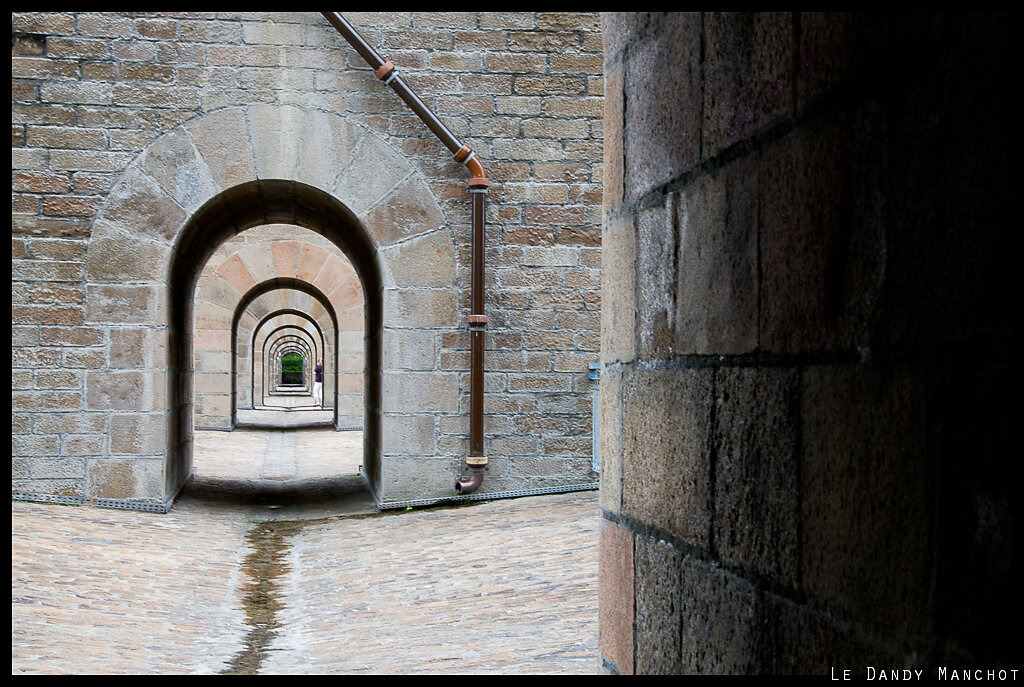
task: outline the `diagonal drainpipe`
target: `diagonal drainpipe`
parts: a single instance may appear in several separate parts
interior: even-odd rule
[[[372,68],[378,78],[391,87],[450,151],[456,161],[466,166],[472,175],[468,182],[472,203],[472,269],[471,308],[468,320],[470,335],[470,450],[466,462],[469,473],[468,478],[456,482],[455,489],[459,494],[467,494],[476,490],[482,482],[488,461],[483,450],[483,398],[484,336],[488,319],[484,312],[484,235],[486,196],[490,184],[482,165],[471,148],[460,141],[417,96],[401,77],[392,61],[385,61],[338,12],[321,12],[325,17]]]

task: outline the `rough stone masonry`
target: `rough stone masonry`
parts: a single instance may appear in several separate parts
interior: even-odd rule
[[[12,491],[32,498],[166,504],[189,475],[194,394],[210,393],[192,373],[198,316],[192,288],[204,260],[235,234],[269,224],[292,224],[322,234],[350,258],[365,291],[365,468],[381,502],[448,496],[462,469],[467,446],[469,219],[465,172],[317,13],[16,12],[12,14]],[[598,358],[599,340],[603,82],[600,19],[593,13],[473,12],[399,12],[347,14],[373,45],[396,64],[424,101],[485,160],[490,180],[487,250],[486,448],[491,464],[481,493],[592,483],[590,364]],[[269,286],[251,274],[223,293],[240,302]]]
[[[602,285],[601,486],[602,523],[600,637],[604,671],[615,673],[790,673],[822,675],[917,668],[934,677],[938,668],[1018,668],[1020,654],[1019,451],[1016,444],[1015,297],[1012,238],[1015,228],[1017,114],[1010,104],[1015,16],[816,13],[610,13],[603,15],[606,67],[605,208]]]

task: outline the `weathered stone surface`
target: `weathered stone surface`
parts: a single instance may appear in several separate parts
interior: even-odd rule
[[[271,256],[275,270],[278,274],[290,276],[294,276],[297,268],[297,261],[299,252],[302,246],[298,241],[290,240],[276,241],[270,245]],[[326,252],[321,250],[323,254],[317,268],[321,267],[323,262],[326,258]]]
[[[255,178],[244,111],[239,107],[218,111],[193,120],[186,124],[195,144],[221,189],[225,189],[251,180]]]
[[[170,243],[184,224],[187,218],[185,211],[147,175],[135,166],[123,180],[112,189],[100,214],[101,217],[122,228],[128,235],[135,234]]]
[[[436,373],[404,372],[392,373],[386,372],[382,375],[383,381],[383,409],[387,412],[433,412],[442,411],[455,412],[458,407],[458,376],[451,373]]]
[[[170,246],[161,242],[136,240],[113,225],[98,220],[95,224],[86,262],[86,275],[90,280],[101,281],[111,281],[126,280],[134,281],[149,280],[162,280],[170,263]]]
[[[356,276],[349,276],[341,281],[335,289],[328,294],[330,304],[338,315],[338,325],[341,330],[352,330],[361,329],[363,325],[363,292],[361,284]],[[326,267],[331,267],[335,262],[329,259]]]
[[[635,307],[635,255],[636,251],[635,230],[632,222],[627,220],[613,221],[605,223],[602,245],[602,268],[601,273],[603,301],[601,313],[601,342],[602,360],[606,363],[632,361],[636,354],[634,339]]]
[[[156,181],[171,198],[188,213],[193,213],[207,201],[219,192],[220,188],[205,161],[196,149],[191,138],[182,128],[161,137],[148,147],[140,163],[143,170]]]
[[[360,214],[360,218],[375,236],[380,245],[388,246],[406,238],[427,232],[446,225],[445,218],[432,192],[422,179],[417,177],[410,177],[395,189],[386,199]]]
[[[643,359],[662,358],[671,355],[676,315],[676,258],[677,244],[672,197],[670,195],[662,205],[640,210],[637,226],[636,245],[637,296],[636,301],[637,318],[638,358]]]
[[[120,328],[110,330],[110,340],[109,359],[110,367],[116,369],[161,368],[167,364],[166,339],[166,333],[158,330]]]
[[[714,500],[715,506],[714,538],[716,550],[724,560],[758,572],[794,589],[798,582],[798,504],[792,497],[799,489],[799,462],[796,443],[799,423],[798,376],[795,370],[771,368],[726,368],[716,372],[715,438],[716,451]]]
[[[367,132],[354,152],[352,159],[343,169],[339,168],[340,173],[332,193],[358,216],[362,215],[376,204],[409,175],[410,171],[408,164],[397,151],[386,143],[378,136]]]
[[[33,427],[36,432],[47,433],[69,433],[104,432],[106,425],[106,416],[99,414],[76,414],[53,414],[37,416],[34,420]]]
[[[295,170],[298,165],[302,139],[303,111],[295,107],[258,104],[247,108],[246,115],[254,167],[257,178],[264,179],[295,179]]]
[[[661,13],[621,13],[605,17],[608,72],[625,71],[625,203],[610,206],[605,225],[636,220],[639,234],[652,228],[664,193],[679,201],[678,318],[674,351],[623,361],[623,507],[608,506],[607,519],[621,519],[640,533],[695,546],[681,566],[683,596],[681,672],[824,674],[829,668],[910,665],[945,660],[981,664],[1014,656],[1012,532],[1012,390],[1008,340],[1014,289],[1008,228],[1013,226],[1013,109],[1000,105],[1010,71],[1012,23],[1006,15],[706,14],[700,19],[699,103],[688,107],[693,91],[668,87],[655,57],[685,44]],[[665,464],[677,449],[650,417],[672,420],[683,413],[642,398],[632,377],[701,375],[715,368],[713,421],[695,434],[714,436],[707,484],[673,493],[713,494],[707,543],[671,531],[643,512],[643,487],[663,482],[661,475],[643,473],[649,463]],[[698,163],[655,180],[649,167],[629,161],[668,160],[687,151],[685,136],[665,134],[665,126],[630,126],[630,117],[643,115],[646,97],[654,115],[695,117]],[[642,307],[645,278],[656,284],[664,247],[648,242],[631,256],[630,269],[621,271]],[[643,313],[633,315],[614,335],[641,337]],[[660,624],[651,618],[633,624],[639,672],[643,632]],[[676,562],[645,562],[671,580]],[[690,428],[677,421],[676,444],[686,445]],[[604,171],[614,180],[618,160],[607,160]],[[629,88],[645,79],[654,83],[632,94]],[[673,596],[645,584],[643,594]],[[640,618],[641,585],[633,598]],[[602,306],[615,303],[606,288]]]
[[[605,74],[606,92],[604,100],[603,132],[604,154],[602,198],[605,213],[622,202],[624,177],[623,171],[624,165],[623,144],[624,118],[623,74],[621,69],[614,69]]]
[[[885,221],[886,161],[883,110],[870,103],[858,110],[838,117],[823,129],[805,132],[775,146],[764,154],[759,172],[761,273],[760,347],[771,352],[795,352],[821,346],[869,345],[868,334],[878,319],[882,287],[886,276]],[[857,129],[856,146],[847,133]]]
[[[791,112],[792,107],[793,59],[794,46],[791,13],[703,13],[704,36],[703,155],[706,159],[766,128]]]
[[[246,262],[242,257],[235,255],[227,259],[216,269],[216,273],[219,275],[239,293],[244,294],[248,292],[257,283]]]
[[[100,328],[78,327],[69,328],[61,327],[41,327],[39,333],[39,343],[45,346],[55,345],[68,346],[95,346],[103,342],[103,332]],[[30,341],[23,343],[14,340],[13,345],[34,345],[36,341]]]
[[[64,457],[59,459],[36,459],[32,465],[32,476],[37,479],[57,480],[66,479],[79,479],[85,476],[87,462],[85,458]]]
[[[164,310],[165,294],[163,288],[148,286],[126,286],[88,285],[87,290],[85,318],[88,323],[103,323],[122,324],[161,321],[165,315]]]
[[[751,352],[757,345],[758,282],[757,189],[756,168],[746,160],[730,165],[719,177],[704,176],[682,190],[676,197],[676,218],[678,232],[676,316],[674,350],[680,354],[739,354]]]
[[[458,459],[453,457],[439,457],[431,456],[391,456],[382,458],[381,498],[386,501],[397,501],[420,498],[425,494],[450,495],[454,493],[454,486],[458,473]]]
[[[143,374],[138,372],[88,372],[86,376],[86,400],[90,410],[138,410],[142,408],[143,388]]]
[[[278,274],[293,274],[297,279],[317,285],[326,293],[330,293],[330,285],[325,282],[322,286],[318,278],[323,270],[329,273],[322,276],[329,278],[330,284],[335,283],[331,277],[341,280],[352,274],[351,267],[347,260],[340,260],[336,255],[331,257],[324,248],[307,243],[303,243],[300,247],[294,266],[291,270],[278,270]],[[330,262],[329,268],[324,265],[332,257],[336,259]]]
[[[624,191],[627,199],[636,199],[681,174],[699,162],[701,101],[705,87],[701,71],[701,46],[700,23],[695,16],[682,13],[673,13],[662,18],[662,31],[633,45],[624,65],[625,119],[625,139],[632,143],[624,149]],[[641,144],[650,131],[667,144],[651,145]],[[672,95],[671,105],[666,98],[667,93]]]
[[[618,365],[603,365],[601,370],[600,391],[600,424],[601,430],[599,438],[600,464],[600,503],[602,507],[615,512],[621,511],[622,505],[623,463],[622,440],[622,373]]]
[[[58,454],[58,437],[54,435],[12,435],[12,455],[21,456],[46,456],[53,457]]]
[[[154,499],[162,501],[164,497],[162,485],[163,479],[163,471],[162,460],[104,459],[89,461],[87,478],[89,492],[99,498],[122,499]]]
[[[439,231],[386,248],[381,252],[387,264],[395,286],[417,286],[426,287],[450,285],[455,281],[455,253],[450,234],[446,231]]]
[[[928,511],[927,469],[922,386],[910,370],[861,364],[842,366],[812,366],[803,371],[801,395],[802,436],[801,477],[802,574],[805,590],[845,607],[859,617],[910,633],[926,631],[930,603],[928,587],[918,582],[928,575],[928,533],[932,525],[919,515]]]
[[[617,667],[619,674],[633,674],[634,560],[634,546],[632,533],[603,518],[600,531],[599,586],[600,591],[599,606],[599,647],[605,659],[610,661]]]
[[[340,170],[344,169],[349,162],[358,141],[365,135],[365,131],[336,115],[316,110],[303,110],[303,118],[301,124],[300,149],[294,178],[299,181],[329,191],[334,188]]]
[[[523,252],[523,265],[533,267],[574,267],[578,265],[580,252],[569,247],[555,246],[553,247],[527,247]]]
[[[158,415],[120,414],[113,414],[110,421],[110,451],[114,454],[157,454],[165,449],[167,441],[166,420]]]
[[[690,674],[752,674],[760,670],[759,596],[756,589],[749,581],[731,574],[717,565],[686,556],[680,565],[681,587],[686,591],[682,599],[681,673]]]
[[[384,334],[384,353],[383,366],[385,370],[429,370],[435,368],[436,346],[436,334],[428,331],[402,330],[385,329]]]
[[[623,397],[622,444],[624,455],[630,457],[623,464],[623,511],[644,522],[698,546],[706,547],[709,543],[711,519],[710,473],[712,388],[712,371],[706,369],[684,370],[648,371],[622,375]]]
[[[635,540],[635,558],[636,610],[635,669],[637,674],[656,674],[671,675],[681,673],[681,617],[683,606],[683,591],[680,572],[682,556],[665,541],[645,536],[637,536]]]
[[[403,289],[401,290],[385,290],[384,295],[384,318],[389,326],[397,328],[411,328],[445,326],[454,326],[456,322],[456,293],[451,290],[419,290]]]

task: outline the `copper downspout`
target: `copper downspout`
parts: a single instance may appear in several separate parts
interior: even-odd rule
[[[384,60],[338,12],[321,12],[325,17],[370,66],[377,77],[392,88],[450,151],[456,161],[466,166],[471,174],[468,184],[472,202],[472,264],[471,309],[468,318],[470,337],[470,448],[466,461],[469,471],[468,479],[456,481],[455,488],[458,493],[467,494],[476,490],[482,482],[488,461],[484,453],[483,424],[483,399],[484,337],[488,318],[484,313],[484,253],[486,196],[489,185],[483,166],[470,147],[462,143],[417,96],[403,80],[392,62]]]

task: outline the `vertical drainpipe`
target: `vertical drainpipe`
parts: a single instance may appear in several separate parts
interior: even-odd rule
[[[600,471],[600,372],[601,367],[600,360],[589,365],[588,378],[594,382],[592,389],[592,469],[595,473]]]
[[[455,489],[459,494],[467,494],[476,490],[482,482],[488,461],[484,451],[483,425],[484,367],[485,332],[488,319],[484,311],[484,255],[486,196],[490,183],[481,163],[469,146],[463,144],[416,95],[403,80],[392,62],[384,60],[338,12],[322,12],[322,14],[373,69],[377,78],[390,86],[452,153],[456,161],[466,166],[472,175],[468,182],[472,206],[472,267],[471,306],[468,321],[470,337],[470,449],[466,461],[469,472],[468,478],[456,482]]]

